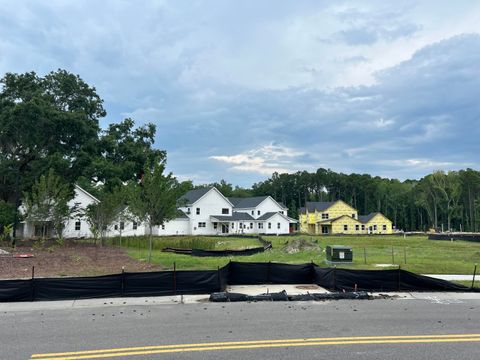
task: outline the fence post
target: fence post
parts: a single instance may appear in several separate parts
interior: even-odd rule
[[[336,265],[334,265],[333,272],[333,290],[336,290]]]
[[[397,291],[400,291],[401,287],[401,266],[399,263],[398,268],[397,285]]]
[[[122,266],[121,279],[121,294],[122,298],[124,296],[125,284],[125,270],[124,266]]]
[[[474,268],[473,276],[472,280],[472,284],[471,288],[473,289],[474,288],[475,280],[476,273],[477,267],[477,263],[475,263]]]
[[[270,283],[270,277],[271,265],[271,261],[268,262],[267,273],[267,283]]]
[[[175,296],[176,294],[176,262],[174,262],[173,265],[173,290]]]
[[[35,299],[35,266],[32,266],[31,281],[31,301],[33,302]]]

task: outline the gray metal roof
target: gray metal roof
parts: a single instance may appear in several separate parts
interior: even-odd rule
[[[211,217],[220,221],[253,221],[255,220],[252,216],[247,213],[237,212],[233,212],[233,214],[229,216],[223,215],[211,215]]]
[[[191,190],[189,191],[181,197],[179,198],[178,203],[181,206],[194,204],[197,201],[212,189],[214,188],[212,187],[203,187],[205,188],[200,188]]]
[[[375,216],[378,214],[382,214],[378,212],[374,212],[367,215],[360,215],[358,216],[358,220],[363,223],[367,223],[369,221]]]

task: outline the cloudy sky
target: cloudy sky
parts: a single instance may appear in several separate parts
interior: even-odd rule
[[[237,0],[199,1],[14,1],[0,0],[0,73],[35,71],[40,74],[61,68],[77,74],[97,89],[109,113],[102,126],[131,116],[138,124],[150,122],[157,124],[157,146],[168,151],[168,166],[178,177],[200,183],[224,180],[244,186],[266,179],[274,172],[313,171],[320,167],[348,173],[357,172],[396,178],[418,178],[435,169],[480,168],[480,1],[319,1]]]

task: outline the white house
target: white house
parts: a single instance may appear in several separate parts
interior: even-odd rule
[[[214,187],[206,187],[189,191],[178,200],[178,216],[162,225],[154,227],[153,234],[158,236],[167,235],[205,235],[238,234],[286,234],[290,232],[292,224],[296,224],[297,220],[288,217],[286,207],[269,196],[242,198],[226,198]],[[64,234],[65,238],[93,237],[90,226],[82,214],[89,204],[100,202],[99,200],[80,187],[75,185],[75,194],[69,205],[78,207],[78,212],[65,223]],[[127,208],[116,222],[107,229],[107,236],[138,236],[148,234],[148,229],[143,222],[132,220]],[[23,223],[23,237],[41,236],[43,227],[27,221]],[[46,232],[47,236],[53,236],[52,230],[49,226]]]
[[[71,208],[76,207],[78,210],[74,216],[65,223],[64,232],[64,237],[72,238],[73,237],[91,237],[93,236],[88,223],[85,218],[81,214],[82,210],[84,210],[91,204],[100,202],[96,197],[95,197],[79,186],[75,184],[73,199],[69,201],[68,206]],[[19,235],[25,238],[38,237],[44,234],[48,237],[52,237],[54,233],[53,227],[49,222],[40,224],[30,221],[25,221],[21,223],[23,225],[19,230]],[[24,208],[20,206],[20,212],[24,213]]]

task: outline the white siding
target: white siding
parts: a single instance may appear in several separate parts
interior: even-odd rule
[[[207,235],[218,234],[216,233],[222,229],[214,229],[213,224],[210,219],[210,215],[222,215],[222,208],[229,208],[229,214],[224,214],[224,216],[232,216],[232,205],[216,189],[212,189],[195,203],[191,207],[189,217],[191,218],[189,227],[191,235]],[[199,227],[199,223],[205,223],[205,227]],[[200,214],[197,214],[196,208],[200,208]]]

